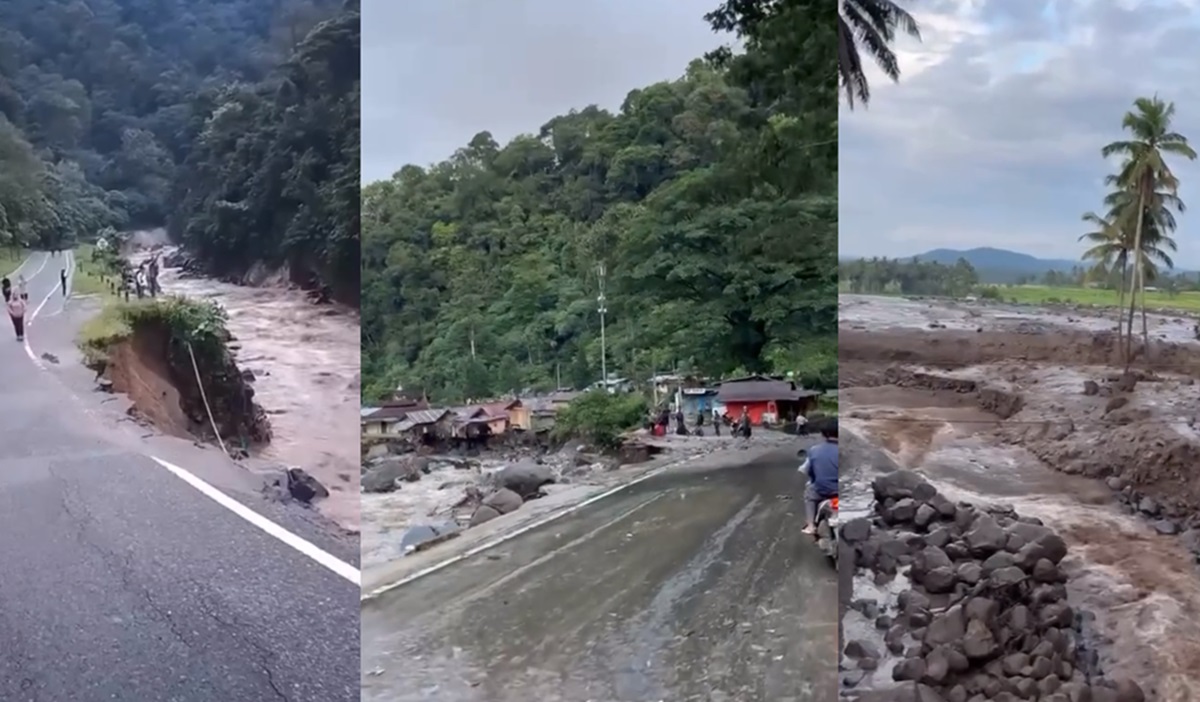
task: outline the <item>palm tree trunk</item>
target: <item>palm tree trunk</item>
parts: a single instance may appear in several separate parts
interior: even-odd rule
[[[1128,271],[1127,255],[1120,259],[1121,263],[1121,267],[1119,291],[1117,330],[1117,348],[1121,349],[1122,333],[1122,328],[1124,317],[1124,301],[1126,286],[1126,278]]]
[[[1126,345],[1125,362],[1127,371],[1132,361],[1132,329],[1134,314],[1133,304],[1136,297],[1137,283],[1140,278],[1139,274],[1142,268],[1142,240],[1145,198],[1148,183],[1143,182],[1139,190],[1138,208],[1136,212],[1137,220],[1135,228],[1135,237],[1133,245],[1134,258],[1130,286],[1131,305],[1126,330]]]
[[[1144,358],[1148,360],[1150,355],[1150,351],[1148,337],[1148,329],[1145,294],[1146,296],[1144,271],[1139,274],[1141,277],[1141,281],[1140,285],[1141,291],[1140,306],[1142,321],[1143,352]]]

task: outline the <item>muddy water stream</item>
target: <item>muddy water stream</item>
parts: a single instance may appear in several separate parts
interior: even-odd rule
[[[959,399],[915,388],[842,388],[842,425],[851,435],[847,448],[858,443],[845,467],[847,517],[870,509],[869,481],[889,464],[918,471],[949,498],[981,504],[1010,505],[1021,513],[1040,518],[1066,538],[1072,550],[1064,565],[1070,574],[1069,595],[1073,606],[1096,617],[1087,630],[1105,672],[1135,678],[1159,702],[1200,701],[1200,588],[1200,573],[1192,556],[1175,537],[1158,535],[1145,520],[1118,507],[1109,488],[1101,481],[1061,473],[1044,464],[1017,444],[1003,442],[995,434],[1000,420]],[[1080,379],[1096,370],[1029,368],[1039,387],[1026,412],[1044,415],[1051,409],[1069,409],[1069,398],[1079,396]],[[953,319],[954,311],[875,301],[852,305],[856,324],[867,318],[880,327],[918,327],[922,318]],[[855,584],[855,597],[869,597],[882,602],[895,597],[896,584],[885,590],[860,577]],[[876,636],[869,621],[852,611],[846,618],[846,639]],[[890,681],[890,667],[887,662],[863,685],[876,688]],[[961,370],[957,375],[986,379],[986,367]],[[993,323],[1012,323],[1013,315],[1006,313],[1004,321],[994,318]]]
[[[359,438],[360,326],[357,314],[341,307],[312,305],[301,292],[279,288],[250,288],[197,277],[181,277],[179,269],[164,269],[159,278],[165,293],[216,301],[228,312],[228,329],[236,338],[238,366],[255,374],[256,399],[270,415],[274,438],[261,457],[305,469],[330,489],[330,496],[318,505],[323,514],[344,528],[357,532],[360,525],[359,490]]]

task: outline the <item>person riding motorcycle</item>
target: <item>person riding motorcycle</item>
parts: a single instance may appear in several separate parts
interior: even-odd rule
[[[813,534],[816,530],[817,511],[821,502],[838,496],[838,479],[839,473],[838,450],[838,431],[836,418],[828,422],[821,428],[822,442],[809,450],[800,470],[808,479],[804,497],[806,512],[806,525],[802,533]]]

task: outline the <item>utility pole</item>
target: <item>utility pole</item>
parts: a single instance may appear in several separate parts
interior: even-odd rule
[[[604,264],[600,263],[598,267],[599,293],[597,299],[601,328],[602,376],[603,386],[606,392],[608,391],[608,382],[606,354],[606,337],[605,318],[607,310],[606,305],[606,299],[604,291],[605,285],[606,269]]]

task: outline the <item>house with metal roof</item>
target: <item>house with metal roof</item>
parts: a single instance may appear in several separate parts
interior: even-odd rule
[[[717,393],[717,402],[724,406],[726,415],[736,421],[745,410],[754,425],[773,424],[793,421],[798,414],[810,415],[816,408],[820,392],[802,388],[794,381],[763,375],[753,375],[745,377],[730,379],[720,383]]]

